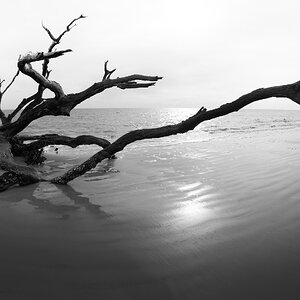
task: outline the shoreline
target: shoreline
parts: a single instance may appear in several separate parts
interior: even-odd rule
[[[166,144],[159,147],[132,147],[118,155],[118,159],[107,162],[66,186],[57,186],[45,182],[30,186],[11,189],[0,195],[1,280],[0,295],[3,299],[134,299],[284,299],[298,299],[300,261],[298,257],[300,242],[297,238],[300,229],[299,216],[299,201],[300,189],[298,184],[300,160],[298,153],[299,138],[296,129],[283,136],[278,132],[245,135],[242,139],[230,138],[172,145]],[[60,165],[62,171],[85,158],[72,149],[60,154],[47,154],[59,161],[48,164],[49,168]],[[66,164],[60,164],[66,152],[72,154]]]

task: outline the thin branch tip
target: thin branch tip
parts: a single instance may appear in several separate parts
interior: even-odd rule
[[[112,70],[108,70],[107,66],[109,61],[107,59],[104,64],[104,74],[102,80],[103,81],[104,81],[108,79],[110,79],[110,77],[116,70],[116,68]]]
[[[11,81],[8,85],[4,90],[2,93],[2,95],[10,88],[19,74],[20,72],[19,68],[16,73],[13,77]],[[1,88],[2,83],[6,80],[2,80],[4,81],[0,82],[0,86]]]

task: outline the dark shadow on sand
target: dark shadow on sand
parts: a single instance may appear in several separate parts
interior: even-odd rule
[[[11,189],[0,195],[0,201],[7,201],[11,203],[17,203],[25,200],[36,209],[46,211],[60,216],[60,218],[65,220],[69,218],[72,213],[81,209],[85,209],[85,211],[97,217],[109,217],[110,215],[105,212],[101,209],[101,205],[96,204],[92,203],[90,199],[74,189],[72,186],[68,185],[63,186],[61,185],[53,185],[50,183],[44,182],[24,187],[14,187]],[[55,189],[54,193],[46,197],[42,197],[46,194],[43,190],[49,187]],[[67,199],[70,204],[61,204],[55,198],[60,198],[63,200],[60,202],[66,202],[64,198],[68,198]],[[37,189],[40,192],[36,193]],[[56,200],[54,203],[53,200]]]

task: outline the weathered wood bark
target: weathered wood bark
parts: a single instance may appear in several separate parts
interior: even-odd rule
[[[103,148],[105,148],[111,144],[108,140],[89,135],[84,135],[78,136],[74,138],[66,136],[54,134],[45,134],[47,135],[29,136],[22,136],[18,137],[18,140],[23,141],[35,141],[28,144],[22,144],[20,151],[30,151],[43,148],[50,145],[63,145],[75,148],[81,145],[97,145]]]
[[[37,170],[31,167],[17,164],[13,161],[13,157],[11,151],[11,146],[9,142],[4,137],[0,135],[0,169],[7,172],[3,173],[0,177],[0,191],[3,191],[15,184],[24,185],[35,183],[43,180],[42,176],[37,172]]]

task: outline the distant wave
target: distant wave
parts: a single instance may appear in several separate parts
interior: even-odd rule
[[[177,123],[189,117],[193,112],[189,109],[99,109],[91,110],[79,109],[72,112],[71,118],[61,117],[44,117],[34,122],[26,129],[26,133],[36,134],[55,133],[75,136],[85,134],[89,134],[109,139],[114,140],[129,131],[144,128],[158,127]],[[300,111],[248,110],[240,110],[242,111],[202,123],[192,132],[185,134],[158,140],[159,143],[166,142],[178,142],[180,136],[180,142],[195,140],[203,141],[208,138],[208,134],[212,138],[216,138],[230,134],[239,134],[275,130],[288,130],[300,127]]]

